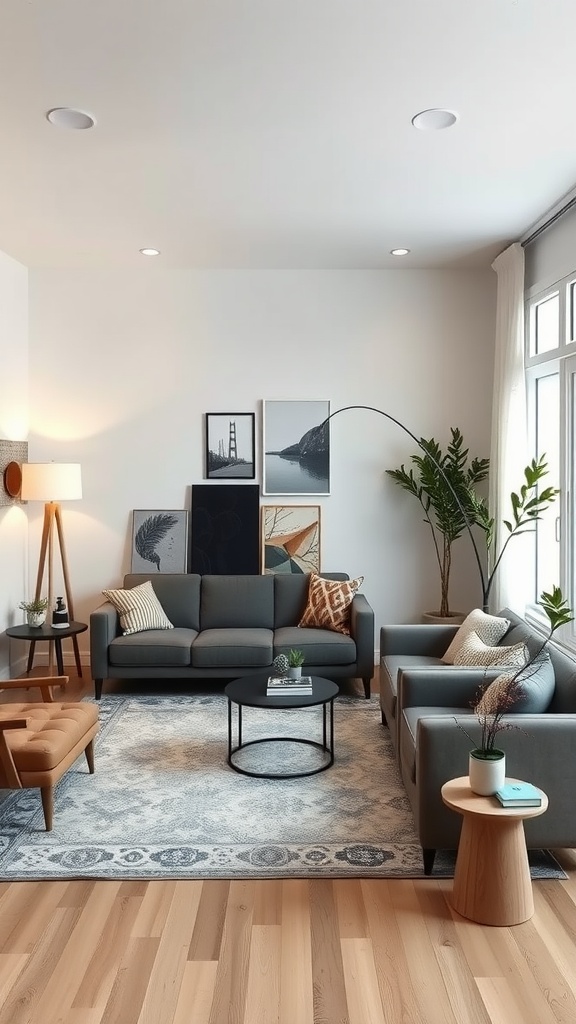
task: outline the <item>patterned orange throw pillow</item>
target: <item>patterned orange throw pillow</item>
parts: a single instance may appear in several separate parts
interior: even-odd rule
[[[345,581],[337,581],[324,579],[312,572],[310,577],[307,604],[298,626],[323,628],[349,635],[349,628],[350,606],[355,595],[364,580],[363,576],[353,580]]]

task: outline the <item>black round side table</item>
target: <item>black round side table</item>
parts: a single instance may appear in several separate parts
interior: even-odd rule
[[[31,644],[27,671],[30,672],[33,662],[35,643],[42,641],[54,644],[56,655],[58,674],[64,675],[62,648],[62,640],[69,638],[76,638],[78,634],[88,630],[88,625],[82,622],[73,621],[65,628],[54,628],[47,623],[39,627],[33,627],[26,625],[14,626],[6,629],[6,634],[10,637],[27,641]],[[79,657],[76,657],[76,664],[79,676],[82,676],[81,667]],[[77,648],[76,641],[75,652]]]

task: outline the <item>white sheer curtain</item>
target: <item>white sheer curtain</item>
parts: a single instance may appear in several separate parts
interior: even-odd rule
[[[524,251],[520,243],[514,243],[498,256],[492,265],[497,275],[497,304],[489,490],[489,506],[496,523],[495,554],[499,553],[508,533],[502,523],[504,519],[511,520],[510,493],[519,489],[523,481],[523,470],[528,461],[525,375],[524,370]],[[506,606],[523,613],[527,600],[531,545],[526,534],[512,539],[494,579],[489,599],[490,611],[496,611]]]

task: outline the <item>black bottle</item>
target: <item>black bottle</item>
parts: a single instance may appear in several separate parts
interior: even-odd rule
[[[69,624],[68,614],[66,606],[62,597],[57,597],[56,602],[56,607],[53,612],[52,617],[52,624],[53,628],[67,628]]]

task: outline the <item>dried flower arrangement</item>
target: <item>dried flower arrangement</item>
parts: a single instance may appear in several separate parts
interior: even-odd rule
[[[472,706],[481,727],[481,739],[478,747],[459,720],[457,723],[474,745],[474,755],[487,760],[500,759],[504,753],[494,745],[498,732],[518,727],[503,718],[512,711],[524,695],[523,680],[527,680],[538,668],[542,661],[542,655],[549,640],[557,629],[573,620],[572,610],[564,598],[560,588],[554,586],[551,593],[543,592],[538,602],[546,613],[550,626],[547,636],[531,655],[527,655],[526,663],[512,673],[505,673],[477,695]]]

